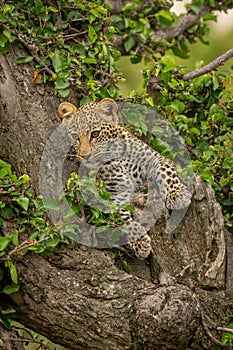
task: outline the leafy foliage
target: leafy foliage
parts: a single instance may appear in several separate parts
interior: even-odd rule
[[[231,209],[233,205],[233,184],[232,186],[233,174],[232,172],[233,164],[232,152],[233,148],[233,132],[232,128],[233,122],[233,98],[232,77],[230,72],[222,70],[203,75],[194,79],[191,83],[183,80],[182,78],[187,69],[176,65],[174,56],[171,51],[167,51],[166,55],[157,60],[156,65],[151,69],[145,69],[144,74],[144,79],[147,83],[150,79],[151,75],[156,77],[155,91],[152,93],[154,97],[157,111],[162,115],[165,115],[178,131],[184,140],[192,158],[192,166],[195,172],[198,172],[205,181],[215,190],[216,196],[222,207],[225,216],[226,226],[229,230],[233,232],[233,225],[232,227],[233,215]]]
[[[0,159],[0,192],[1,196],[0,207],[0,230],[4,230],[4,234],[0,238],[0,278],[1,292],[5,294],[11,294],[17,292],[20,287],[18,283],[18,279],[16,267],[16,261],[22,257],[29,249],[41,254],[48,254],[54,250],[58,243],[67,241],[61,234],[57,228],[49,225],[45,210],[42,203],[41,197],[35,195],[30,185],[29,178],[26,174],[18,177],[13,173],[9,164]],[[0,310],[0,320],[8,329],[11,325],[11,315],[13,311],[9,310]]]
[[[111,7],[102,0],[93,2],[85,0],[81,2],[76,0],[62,0],[56,5],[47,4],[40,0],[30,1],[26,0],[18,3],[14,1],[2,1],[0,8],[0,50],[4,53],[8,52],[12,43],[24,46],[28,51],[28,55],[17,59],[18,64],[34,61],[34,83],[54,83],[54,92],[65,98],[69,95],[71,87],[76,87],[78,94],[77,98],[85,100],[107,97],[115,97],[119,95],[118,83],[124,81],[117,68],[116,63],[120,56],[118,49],[130,55],[132,63],[138,63],[144,56],[150,59],[160,53],[164,55],[167,49],[171,48],[175,54],[181,57],[188,57],[188,44],[195,42],[198,38],[204,42],[204,38],[208,31],[206,21],[217,19],[214,15],[208,13],[198,25],[194,25],[185,32],[185,36],[181,36],[177,38],[157,39],[155,34],[157,30],[170,28],[178,21],[177,16],[170,11],[173,1],[166,1],[146,2],[142,0],[131,1],[123,6],[122,11],[111,16],[109,11]],[[195,0],[189,6],[189,12],[198,14],[204,5],[214,9],[219,9],[219,4],[213,0],[206,4],[201,0]],[[226,9],[230,4],[226,1],[220,5],[222,10]],[[114,41],[116,36],[121,39],[118,46]]]
[[[96,233],[100,233],[111,227],[117,227],[123,223],[120,214],[116,212],[115,206],[109,202],[110,196],[106,190],[103,182],[99,180],[97,188],[94,179],[85,179],[79,180],[74,172],[68,181],[66,189],[57,200],[50,198],[43,201],[40,195],[36,197],[30,185],[30,179],[26,174],[18,177],[13,173],[9,164],[0,159],[0,191],[1,195],[0,208],[0,228],[4,228],[4,235],[0,237],[0,282],[3,282],[1,293],[10,294],[17,292],[19,288],[16,266],[16,261],[21,258],[30,250],[40,254],[47,255],[54,251],[57,245],[68,241],[66,237],[71,237],[74,226],[71,221],[75,215],[86,222],[96,226]],[[70,204],[64,215],[63,222],[59,222],[56,226],[52,226],[48,220],[46,210],[59,210],[65,199]],[[101,198],[109,203],[107,212],[101,212],[101,210],[89,207],[88,202],[88,195],[97,200]],[[10,312],[4,310],[0,314],[0,319],[8,328],[10,325]],[[82,195],[82,187],[88,188],[87,199]],[[115,235],[112,239],[117,238],[115,230]],[[73,232],[77,235],[77,230]],[[5,284],[7,280],[10,284]]]
[[[93,2],[87,1],[66,0],[60,1],[57,7],[45,5],[42,1],[38,0],[31,1],[27,0],[20,4],[14,1],[3,1],[0,13],[0,49],[4,54],[9,50],[12,43],[23,45],[29,50],[29,56],[19,57],[17,63],[35,62],[35,70],[37,77],[34,83],[54,82],[54,92],[66,97],[70,94],[70,86],[75,86],[79,92],[80,99],[83,96],[94,98],[118,96],[117,83],[120,78],[114,63],[119,57],[119,53],[113,46],[113,40],[112,36],[115,30],[110,21],[107,9],[102,6],[102,1]]]
[[[65,221],[69,222],[75,214],[77,216],[85,222],[86,222],[100,228],[96,231],[99,232],[106,230],[109,227],[117,227],[123,223],[120,214],[116,210],[116,205],[110,201],[110,194],[106,191],[106,187],[105,183],[101,180],[96,181],[95,177],[79,179],[76,173],[72,173],[70,179],[68,180],[65,192],[61,195],[60,200],[64,198],[68,201],[69,207],[64,216]],[[95,202],[98,204],[98,208],[92,207],[87,203],[91,200],[91,204]]]

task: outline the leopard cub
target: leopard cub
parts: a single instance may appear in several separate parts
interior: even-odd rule
[[[64,102],[59,105],[58,112],[63,124],[65,125],[76,149],[77,156],[80,161],[87,161],[91,164],[99,164],[98,171],[98,175],[105,182],[107,191],[110,192],[112,200],[118,207],[128,232],[127,241],[130,248],[139,259],[144,259],[148,257],[151,251],[151,239],[148,233],[149,227],[133,219],[132,213],[127,210],[122,209],[121,205],[126,204],[130,204],[132,196],[142,184],[146,181],[156,184],[160,195],[167,208],[173,210],[178,210],[188,207],[191,201],[191,194],[187,188],[181,181],[176,172],[173,162],[152,149],[146,144],[134,136],[122,126],[118,122],[118,107],[115,101],[109,98],[105,98],[99,102],[90,102],[77,109],[72,103]]]

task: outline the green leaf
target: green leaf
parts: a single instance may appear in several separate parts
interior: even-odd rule
[[[233,206],[233,200],[228,199],[224,199],[220,202],[225,206]]]
[[[11,165],[1,160],[0,161],[0,179],[7,175],[11,175]]]
[[[95,233],[98,233],[99,234],[106,231],[108,228],[108,226],[100,226],[95,229]]]
[[[6,37],[7,36],[1,35],[0,36],[0,47],[5,47],[5,45],[8,41]]]
[[[58,52],[55,52],[54,56],[52,58],[52,62],[55,72],[57,73],[61,71],[62,71],[63,67],[63,62],[61,54],[60,56]]]
[[[124,47],[127,53],[128,52],[129,52],[131,48],[135,45],[135,38],[132,36],[131,36],[126,40],[124,42]]]
[[[14,40],[12,37],[11,31],[9,29],[5,29],[4,31],[3,29],[3,33],[7,39],[11,42]]]
[[[17,230],[13,232],[10,234],[11,242],[15,245],[13,246],[17,246],[19,243],[18,236],[19,232]]]
[[[16,268],[14,264],[11,260],[7,260],[6,262],[5,260],[5,266],[9,268],[12,282],[15,284],[19,283],[18,282],[18,280]]]
[[[220,183],[221,187],[224,187],[229,184],[230,181],[228,177],[222,176],[220,179]]]
[[[100,13],[94,9],[91,9],[90,12],[94,17],[101,18],[102,17]]]
[[[163,72],[173,71],[176,64],[176,62],[173,56],[172,56],[167,53],[171,50],[167,51],[166,55],[161,58],[160,63],[162,63],[164,65]]]
[[[130,57],[130,61],[134,64],[136,64],[142,61],[142,55],[141,54],[137,54],[137,55]]]
[[[213,89],[214,91],[218,89],[219,85],[219,82],[217,77],[215,76],[217,75],[213,75],[213,79],[212,77],[213,81]]]
[[[154,107],[154,102],[152,97],[148,97],[144,100],[152,107]]]
[[[96,32],[93,26],[89,26],[89,28],[88,35],[91,41],[94,42],[96,41],[97,37],[98,37]]]
[[[46,241],[46,247],[50,247],[53,248],[57,246],[61,241],[60,239],[50,239]]]
[[[70,90],[68,89],[60,89],[59,92],[60,95],[65,98],[66,97],[70,94]]]
[[[24,174],[18,178],[18,181],[20,185],[23,184],[25,184],[29,182],[30,181],[30,177],[26,174]]]
[[[73,203],[71,207],[69,206],[66,210],[64,216],[65,219],[67,219],[71,217],[72,217],[78,213],[79,213],[80,210],[78,205],[74,204]]]
[[[12,285],[8,285],[3,288],[3,292],[6,294],[12,294],[16,292],[20,289],[20,285],[18,284],[14,284]]]
[[[95,58],[86,57],[88,58],[85,58],[84,57],[83,62],[91,64],[96,64],[97,62]]]
[[[65,88],[69,87],[70,84],[68,80],[66,79],[57,79],[55,82],[55,87],[56,85],[57,89],[61,90],[59,89],[67,89]]]
[[[181,47],[181,44],[180,42],[178,47],[178,45],[174,45],[176,46],[172,47],[172,50],[174,54],[175,55],[179,57],[184,58],[184,59],[189,58],[188,48],[185,48],[185,44],[182,45],[184,47]]]
[[[25,197],[19,197],[21,198],[14,199],[18,204],[19,205],[26,211],[28,210],[29,202],[29,198]]]
[[[0,159],[0,167],[10,167],[10,164]]]
[[[13,5],[6,4],[6,6],[5,4],[1,10],[4,12],[2,13],[6,14],[8,12],[9,12],[14,8]]]
[[[4,310],[0,310],[0,322],[2,322],[2,323],[6,328],[11,329],[12,327],[12,313],[16,312],[15,310],[11,308],[11,309]]]
[[[55,199],[49,198],[50,199],[45,199],[43,202],[44,208],[50,210],[58,210],[60,209],[60,205],[59,201]]]
[[[5,250],[11,240],[11,237],[10,236],[6,236],[4,237],[0,237],[0,251],[1,251]]]
[[[184,110],[185,106],[186,105],[182,102],[176,99],[174,100],[173,100],[169,106],[169,107],[172,111],[176,111],[176,112],[180,113]]]
[[[85,45],[83,45],[79,43],[80,44],[76,44],[72,47],[81,55],[84,56],[86,55],[87,47],[86,49]]]
[[[85,10],[85,6],[82,4],[78,2],[77,3],[76,1],[75,6],[83,11]]]
[[[200,11],[202,5],[200,3],[198,4],[192,4],[190,5],[190,9],[197,15]]]
[[[133,206],[132,206],[129,204],[124,204],[119,206],[122,208],[123,208],[128,211],[133,212],[134,212],[134,210]]]
[[[199,129],[195,127],[193,127],[190,129],[190,133],[194,135],[200,135],[200,133],[201,133]]]
[[[16,312],[16,310],[12,308],[6,310],[2,310],[1,308],[0,313],[0,314],[4,315],[11,314]]]
[[[122,265],[125,272],[130,273],[131,273],[130,270],[129,266],[126,260],[121,260]]]
[[[110,243],[112,244],[116,243],[119,239],[121,235],[121,230],[117,228],[114,228],[111,232],[110,239]]]
[[[107,15],[108,13],[107,9],[103,8],[105,7],[99,6],[96,8],[97,11],[103,15]]]
[[[56,10],[56,8],[52,6],[48,6],[47,9],[48,12],[52,12],[56,13],[59,12],[57,8]]]
[[[90,80],[92,80],[94,76],[94,69],[90,67],[91,68],[86,69],[85,72],[85,76]]]
[[[161,22],[162,24],[166,26],[170,26],[170,23],[171,25],[173,19],[172,18],[171,13],[170,11],[162,10],[160,11],[156,14],[156,16],[157,20]]]
[[[12,327],[12,318],[8,316],[2,315],[1,314],[1,310],[0,312],[0,321],[7,329],[11,329]],[[1,341],[1,338],[0,340]],[[1,346],[1,343],[0,344]]]
[[[33,57],[31,56],[24,56],[17,58],[17,63],[21,64],[24,63],[28,63],[32,61],[33,59]]]
[[[211,21],[217,22],[217,16],[211,13],[207,13],[203,18],[205,21],[209,20],[207,21],[213,20]]]
[[[12,209],[8,207],[5,207],[1,209],[0,214],[4,219],[9,220],[13,217],[14,213],[13,215],[13,211]]]
[[[135,9],[135,5],[133,3],[127,2],[122,8],[122,10],[126,12],[126,11],[133,10]]]

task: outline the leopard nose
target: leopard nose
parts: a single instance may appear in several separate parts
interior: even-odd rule
[[[89,143],[87,142],[80,142],[79,149],[79,156],[83,157],[87,155],[87,154],[91,152],[91,148]]]
[[[90,150],[86,149],[80,149],[79,152],[79,156],[84,157],[89,153],[90,153]]]
[[[83,147],[79,149],[79,154],[81,157],[85,157],[89,152],[90,154],[90,149],[85,147],[84,149]]]

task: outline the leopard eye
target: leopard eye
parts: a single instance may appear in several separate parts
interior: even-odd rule
[[[99,136],[100,132],[101,131],[93,131],[91,134],[91,139],[96,138]]]
[[[76,133],[72,133],[71,135],[73,140],[78,140],[79,139],[79,135]]]

